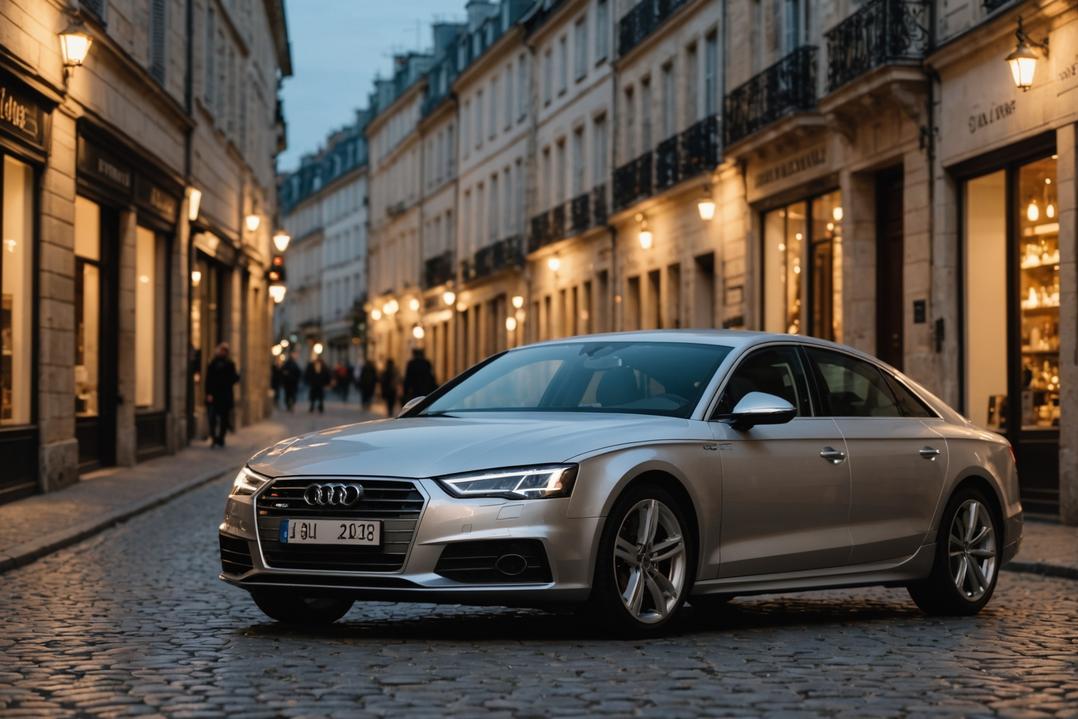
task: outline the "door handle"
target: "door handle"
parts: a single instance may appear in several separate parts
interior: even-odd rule
[[[819,454],[820,457],[836,465],[841,463],[845,460],[846,456],[845,452],[833,448],[829,446],[822,448]]]
[[[941,450],[930,446],[925,446],[918,451],[921,457],[930,461],[934,461],[941,453]]]

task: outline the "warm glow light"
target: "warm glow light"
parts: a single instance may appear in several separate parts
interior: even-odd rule
[[[290,235],[283,231],[279,231],[273,235],[273,243],[278,252],[283,253],[287,250],[291,239]]]
[[[841,206],[837,206],[833,208],[832,215],[835,222],[841,222],[844,217],[844,211]]]
[[[287,291],[287,287],[282,284],[271,284],[269,287],[269,293],[275,304],[281,303],[285,298]]]
[[[465,312],[468,308],[466,303],[462,302],[458,302],[456,305],[456,310],[459,312]]]
[[[1027,217],[1030,222],[1035,222],[1039,219],[1040,215],[1040,211],[1038,206],[1035,201],[1031,201],[1027,207],[1026,213]]]
[[[642,249],[647,250],[653,246],[653,235],[651,231],[647,229],[642,229],[639,234],[639,242]]]
[[[323,353],[324,349],[323,343],[317,341],[313,346],[313,353],[316,355],[320,355]]]
[[[414,312],[418,311],[420,307],[420,301],[416,298],[409,298],[408,305],[409,309]]]
[[[195,222],[199,216],[202,194],[201,190],[193,187],[188,188],[188,218],[190,222]]]
[[[279,345],[274,345],[271,349],[271,353],[274,357],[278,357],[283,353],[283,348]]]
[[[547,265],[549,269],[553,272],[557,272],[560,268],[561,264],[560,259],[556,256],[551,256],[547,261]]]
[[[371,318],[375,321],[379,321],[382,317],[382,311],[377,308],[373,308],[370,313]]]
[[[202,273],[198,270],[193,270],[191,273],[191,284],[197,287],[200,283],[202,278]]]
[[[148,275],[142,274],[144,275],[140,275],[138,279],[140,284],[148,284],[150,283],[150,279]]]
[[[716,203],[709,197],[705,197],[698,201],[698,212],[702,221],[709,221],[714,218],[716,210]]]
[[[1047,57],[1048,49],[1047,40],[1039,42],[1030,39],[1024,30],[1021,17],[1017,18],[1016,47],[1006,58],[1016,87],[1026,92],[1032,87],[1036,72],[1037,61],[1041,58],[1041,50]]]
[[[451,290],[446,290],[442,296],[443,301],[446,306],[452,306],[456,299],[456,294]]]
[[[245,219],[245,224],[248,231],[255,232],[260,228],[261,218],[258,214],[248,214]]]
[[[513,314],[518,322],[523,322],[527,313],[523,309],[519,309]]]
[[[396,299],[392,299],[383,304],[382,311],[385,315],[390,316],[394,315],[399,309],[399,304]]]
[[[413,337],[417,340],[422,340],[425,336],[425,330],[421,325],[417,324],[412,328],[412,333]]]
[[[514,308],[519,309],[523,307],[524,303],[524,297],[519,295],[515,295],[517,296],[513,296],[511,301]]]
[[[1046,208],[1046,215],[1048,219],[1054,219],[1056,215],[1056,209],[1053,203],[1049,203]]]
[[[74,23],[59,35],[63,63],[65,67],[72,68],[81,66],[84,62],[92,45],[93,39],[82,28],[82,23]]]
[[[288,339],[282,339],[279,344],[283,348],[287,348],[291,345]]]
[[[507,331],[512,332],[516,330],[517,326],[517,319],[512,316],[505,318],[505,327]]]

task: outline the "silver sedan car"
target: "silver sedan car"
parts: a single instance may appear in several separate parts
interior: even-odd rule
[[[406,408],[398,418],[357,423],[286,440],[255,455],[234,480],[220,529],[221,579],[249,591],[257,605],[274,620],[298,623],[332,622],[344,615],[356,599],[530,606],[577,605],[619,632],[645,635],[662,631],[686,602],[698,607],[715,606],[737,595],[869,585],[904,586],[921,609],[934,614],[973,614],[990,601],[1001,565],[1016,554],[1023,526],[1014,456],[1005,438],[975,426],[904,374],[854,349],[806,337],[730,331],[655,331],[586,336],[521,347],[492,356]]]

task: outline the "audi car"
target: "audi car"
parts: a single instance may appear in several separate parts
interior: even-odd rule
[[[928,614],[972,615],[990,601],[1001,565],[1016,554],[1022,536],[1022,518],[1014,456],[1004,437],[974,425],[915,381],[861,351],[808,337],[747,332],[678,330],[591,335],[519,347],[491,356],[389,419],[361,422],[288,439],[254,455],[234,480],[220,527],[221,579],[245,590],[268,617],[286,623],[327,623],[343,617],[356,600],[578,607],[619,632],[641,636],[663,631],[687,603],[706,613],[735,596],[865,585],[903,587]]]

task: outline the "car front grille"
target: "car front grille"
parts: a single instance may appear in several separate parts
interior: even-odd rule
[[[412,541],[425,500],[413,481],[402,480],[319,478],[288,478],[274,481],[256,500],[259,536],[264,560],[269,568],[367,572],[393,572],[401,569]],[[382,522],[382,546],[299,545],[281,544],[279,540],[281,519],[315,518],[323,519],[378,520]],[[357,484],[363,488],[362,498],[348,508],[310,506],[303,497],[308,486],[321,483]]]

